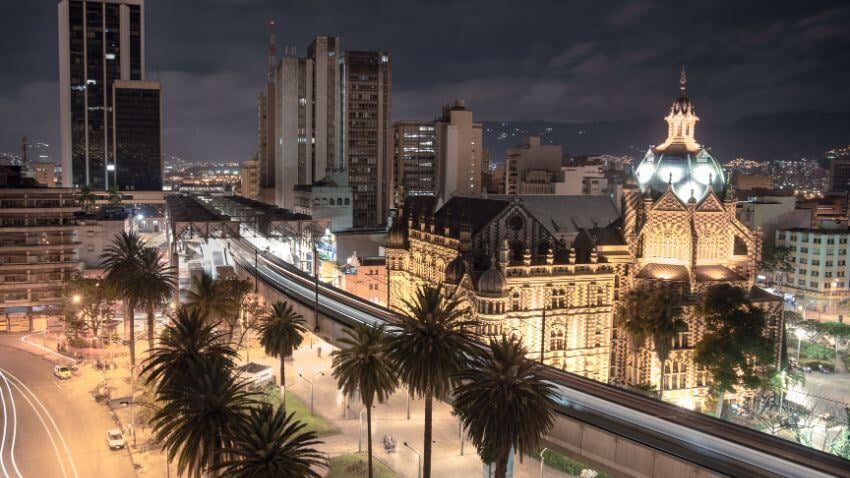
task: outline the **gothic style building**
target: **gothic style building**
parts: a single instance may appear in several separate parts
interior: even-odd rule
[[[782,300],[753,286],[761,245],[759,236],[736,220],[734,194],[726,185],[723,171],[710,152],[696,142],[695,129],[698,118],[686,93],[683,73],[680,94],[667,114],[668,136],[663,143],[648,150],[624,192],[622,215],[608,196],[492,196],[488,198],[454,197],[438,209],[433,198],[409,198],[388,233],[386,252],[389,277],[389,306],[400,310],[421,283],[442,284],[462,296],[472,315],[481,323],[481,336],[515,335],[522,337],[532,359],[601,381],[626,386],[656,388],[663,399],[691,408],[704,407],[710,384],[707,370],[698,370],[692,361],[693,349],[704,333],[704,326],[692,312],[701,292],[715,283],[730,283],[750,290],[750,300],[769,311],[771,336],[779,342],[782,328]],[[615,321],[619,298],[632,287],[658,282],[676,289],[683,295],[688,329],[675,338],[670,358],[663,371],[651,341],[637,348]],[[732,400],[745,399],[747,392],[727,396]]]
[[[612,360],[613,382],[624,385],[650,387],[660,391],[663,399],[692,408],[704,407],[710,384],[707,370],[698,369],[692,361],[693,349],[705,332],[704,324],[694,316],[694,306],[705,289],[713,284],[728,283],[750,290],[750,301],[768,311],[770,336],[778,343],[782,341],[782,300],[754,286],[756,265],[761,253],[761,235],[749,229],[736,219],[734,192],[727,187],[722,169],[707,149],[696,142],[695,127],[698,120],[693,104],[686,94],[686,82],[683,71],[680,85],[681,91],[665,119],[668,125],[668,138],[660,145],[650,148],[636,170],[636,183],[625,190],[622,235],[628,245],[630,269],[625,280],[630,288],[649,283],[661,283],[678,289],[685,300],[684,313],[688,328],[674,339],[672,352],[663,369],[650,342],[636,349],[622,331],[617,331]],[[743,392],[730,400],[745,399],[748,394]]]

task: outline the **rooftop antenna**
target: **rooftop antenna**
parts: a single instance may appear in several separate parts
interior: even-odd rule
[[[268,70],[267,83],[273,83],[275,78],[276,48],[275,29],[275,24],[274,20],[269,20],[268,25],[269,44],[268,47]]]

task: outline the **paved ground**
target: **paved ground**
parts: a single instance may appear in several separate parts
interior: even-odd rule
[[[52,373],[55,357],[34,347],[21,343],[19,334],[0,335],[0,389],[2,393],[2,422],[0,430],[4,432],[0,445],[3,476],[35,478],[83,478],[101,476],[113,478],[130,478],[136,476],[127,450],[110,451],[106,442],[106,430],[117,426],[107,406],[97,404],[90,394],[100,379],[92,372],[66,380],[58,380]]]

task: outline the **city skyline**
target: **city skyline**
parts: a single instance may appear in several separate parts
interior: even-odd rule
[[[463,97],[481,120],[532,120],[573,121],[654,118],[654,106],[667,99],[672,76],[682,62],[688,65],[695,100],[704,105],[702,113],[729,121],[751,114],[806,110],[847,111],[850,100],[842,72],[847,71],[848,34],[841,27],[850,15],[850,9],[835,2],[818,5],[773,5],[768,9],[752,4],[741,10],[730,3],[692,6],[686,12],[672,4],[633,1],[615,9],[560,6],[487,8],[466,2],[463,6],[433,5],[416,8],[417,24],[400,27],[414,13],[412,4],[374,5],[370,8],[293,5],[282,6],[256,1],[247,10],[232,2],[175,4],[147,1],[147,77],[162,81],[166,96],[166,153],[193,160],[242,161],[255,149],[256,93],[265,80],[266,20],[277,20],[279,53],[288,45],[305,46],[314,35],[339,35],[350,48],[388,50],[394,57],[393,120],[435,118],[442,105]],[[22,135],[58,145],[56,33],[55,5],[49,3],[24,10],[7,3],[0,6],[4,44],[15,38],[19,48],[2,54],[6,72],[0,79],[3,94],[0,115],[0,150],[15,151]],[[376,14],[374,21],[359,21],[365,14]],[[191,17],[192,29],[184,29]]]

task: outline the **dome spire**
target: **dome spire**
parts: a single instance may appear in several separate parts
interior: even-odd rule
[[[687,80],[686,75],[685,66],[686,65],[682,64],[681,68],[680,81],[679,79],[681,93],[684,95],[686,90],[687,84]]]

